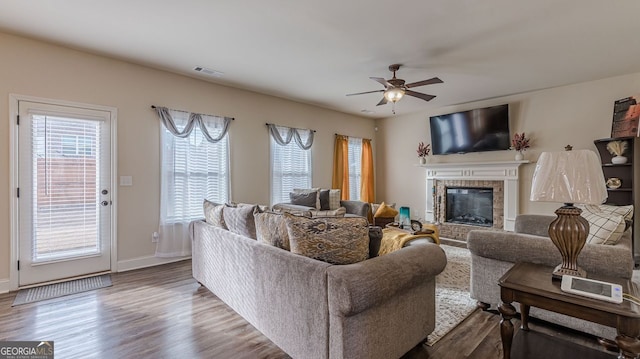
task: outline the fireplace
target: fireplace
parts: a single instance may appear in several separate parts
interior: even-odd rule
[[[496,162],[460,163],[430,163],[424,166],[426,170],[426,198],[425,219],[438,225],[441,237],[461,240],[465,240],[468,232],[473,229],[500,230],[513,231],[519,205],[519,167],[529,161],[494,161]],[[478,202],[472,205],[478,207],[480,203],[491,202],[491,208],[482,206],[481,217],[487,217],[486,225],[479,227],[477,223],[461,223],[449,222],[447,210],[447,203],[452,201],[447,199],[447,189],[455,189],[453,188],[492,189],[492,199],[473,200]],[[486,222],[475,218],[472,222]],[[464,207],[458,210],[466,212]],[[493,222],[489,226],[489,221]]]
[[[451,223],[472,225],[486,227],[493,227],[493,188],[457,187],[446,187],[445,216],[446,222]]]

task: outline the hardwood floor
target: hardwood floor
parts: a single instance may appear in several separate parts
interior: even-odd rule
[[[290,358],[271,342],[205,288],[200,286],[191,276],[190,260],[166,265],[111,275],[114,286],[46,301],[11,307],[16,292],[0,295],[0,340],[53,340],[56,358],[270,358]],[[409,359],[502,358],[499,328],[500,316],[494,313],[476,310],[469,318],[433,346],[419,345],[402,358]],[[594,348],[598,347],[593,338],[561,330],[552,326],[534,323],[530,327],[548,334],[562,337]],[[514,321],[514,327],[520,324]]]

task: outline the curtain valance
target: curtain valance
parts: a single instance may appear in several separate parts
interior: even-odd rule
[[[176,137],[183,138],[188,137],[197,124],[208,142],[215,143],[221,140],[227,133],[231,122],[234,118],[207,115],[195,113],[191,113],[169,109],[165,107],[153,107],[157,113],[160,119],[167,130]],[[179,120],[174,117],[179,113],[184,113],[187,118]],[[185,123],[182,130],[178,129],[179,122]]]
[[[306,150],[310,149],[313,143],[314,135],[314,130],[292,128],[283,126],[279,126],[274,124],[267,124],[270,134],[277,144],[284,146],[290,143],[293,138],[296,144],[302,149]]]

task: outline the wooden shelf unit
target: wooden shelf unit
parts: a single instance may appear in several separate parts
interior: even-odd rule
[[[606,180],[613,177],[618,177],[621,181],[621,187],[615,189],[607,188],[608,196],[606,204],[615,205],[634,205],[634,213],[632,233],[633,237],[633,251],[636,264],[640,263],[640,234],[638,230],[637,219],[639,218],[636,214],[638,210],[634,203],[640,203],[640,190],[637,189],[637,184],[640,180],[633,179],[640,179],[640,166],[635,166],[635,158],[640,159],[640,145],[638,137],[624,137],[620,138],[608,138],[593,140],[601,160],[603,172]],[[613,157],[606,148],[607,144],[613,141],[626,141],[628,145],[625,155],[628,159],[626,163],[622,164],[614,164],[610,162]]]

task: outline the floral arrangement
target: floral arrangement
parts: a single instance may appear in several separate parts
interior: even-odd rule
[[[521,134],[515,133],[513,138],[512,141],[512,149],[513,149],[520,152],[525,150],[530,147],[530,139],[526,137],[524,132]]]
[[[613,155],[618,156],[622,156],[625,152],[627,148],[628,145],[626,141],[612,141],[608,143],[606,147],[609,152]]]
[[[424,157],[428,156],[431,150],[430,145],[431,144],[426,144],[426,145],[422,142],[420,142],[418,146],[417,151],[418,157]]]

